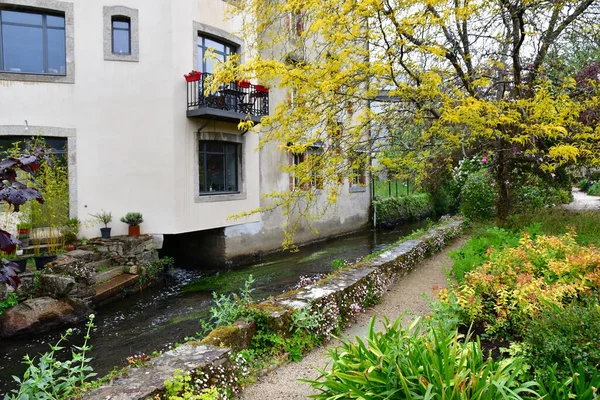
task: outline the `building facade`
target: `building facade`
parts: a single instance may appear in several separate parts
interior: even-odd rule
[[[117,1],[0,0],[0,139],[7,140],[39,135],[64,144],[69,167],[70,214],[84,220],[101,210],[113,212],[112,235],[125,234],[128,227],[117,220],[128,211],[138,211],[144,214],[143,233],[165,234],[165,243],[176,249],[183,241],[189,252],[201,253],[218,247],[219,257],[229,258],[275,249],[281,244],[283,220],[277,211],[266,214],[256,214],[244,220],[229,220],[230,215],[264,206],[261,194],[284,189],[289,185],[289,177],[278,169],[279,164],[288,162],[289,155],[269,145],[258,153],[259,134],[237,130],[239,119],[249,117],[258,122],[276,103],[285,99],[285,94],[250,82],[233,82],[208,95],[202,85],[215,63],[235,53],[245,56],[244,40],[234,34],[239,30],[239,20],[223,18],[229,3],[219,0],[123,0]],[[322,238],[359,229],[368,223],[369,191],[345,182],[339,205],[315,225]],[[298,233],[299,243],[318,239],[309,230],[301,228]],[[98,226],[85,226],[81,234],[92,238],[99,234]],[[203,57],[208,48],[213,49],[215,59]],[[195,76],[184,77],[191,69],[201,72]]]

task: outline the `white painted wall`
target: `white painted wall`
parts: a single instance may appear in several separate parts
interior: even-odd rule
[[[239,21],[223,19],[228,3],[220,0],[132,0],[106,1],[74,0],[60,3],[72,3],[74,10],[74,43],[75,83],[60,83],[7,81],[0,75],[0,126],[23,126],[26,119],[31,127],[28,132],[44,133],[45,127],[75,129],[75,151],[69,157],[76,157],[74,176],[75,215],[84,220],[102,209],[113,212],[112,235],[125,234],[128,226],[118,221],[128,211],[143,212],[142,232],[168,234],[231,226],[226,234],[229,256],[249,253],[248,249],[271,250],[281,245],[283,219],[276,213],[254,216],[241,222],[226,219],[232,214],[257,208],[261,205],[260,193],[288,187],[288,177],[278,170],[277,165],[288,157],[271,146],[257,153],[258,136],[249,132],[245,136],[243,150],[246,198],[241,200],[197,202],[195,177],[198,173],[196,161],[197,130],[205,121],[186,118],[186,83],[182,75],[197,67],[193,55],[196,39],[194,21],[231,33],[238,31]],[[108,61],[103,58],[103,6],[123,6],[139,10],[139,62]],[[358,229],[368,221],[369,192],[348,195],[347,183],[338,210],[319,224],[322,234],[327,235]],[[234,124],[210,123],[202,131],[240,134]],[[90,237],[99,236],[99,225],[82,229],[82,235]],[[42,0],[0,0],[0,4],[15,2],[38,6]],[[309,232],[301,232],[300,242],[316,239]],[[18,128],[7,134],[21,134]],[[273,97],[271,101],[272,108],[278,98]]]

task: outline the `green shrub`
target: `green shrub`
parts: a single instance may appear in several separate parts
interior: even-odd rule
[[[569,362],[570,376],[565,379],[560,379],[556,376],[555,372],[558,366],[552,366],[548,368],[547,373],[548,377],[545,382],[538,380],[539,394],[544,399],[566,399],[589,400],[598,400],[598,389],[600,386],[600,371],[596,370],[590,377],[586,377],[583,364],[578,364],[578,368],[574,368]]]
[[[413,194],[415,195],[394,197],[376,200],[373,202],[377,212],[377,226],[392,226],[403,221],[416,220],[431,215],[434,211],[434,207],[432,199],[430,195],[425,193]]]
[[[537,378],[546,384],[551,381],[550,368],[557,365],[551,372],[558,380],[562,381],[572,376],[572,365],[581,370],[584,380],[590,380],[597,373],[600,365],[600,305],[596,302],[587,303],[578,302],[562,308],[556,306],[550,307],[538,317],[532,321],[526,330],[524,337],[524,343],[528,346],[531,364],[535,366]]]
[[[41,399],[65,400],[78,397],[84,387],[89,383],[85,381],[96,375],[88,362],[92,360],[86,354],[91,348],[89,343],[91,329],[95,327],[93,323],[95,315],[91,314],[86,325],[87,329],[82,346],[73,346],[71,358],[61,362],[55,357],[55,352],[64,348],[60,344],[66,341],[74,330],[68,329],[55,346],[50,345],[51,351],[40,356],[37,360],[26,355],[24,359],[24,364],[29,365],[22,378],[13,377],[19,385],[19,390],[13,390],[12,395],[6,395],[4,400]]]
[[[383,331],[374,331],[375,317],[370,323],[366,341],[356,337],[356,341],[344,340],[339,348],[329,351],[332,363],[330,371],[321,370],[321,375],[316,381],[309,381],[318,392],[311,397],[318,399],[342,398],[347,399],[457,399],[521,399],[523,394],[536,394],[532,389],[534,382],[520,383],[518,377],[523,371],[523,359],[518,357],[497,362],[488,357],[481,348],[480,343],[468,337],[464,338],[456,331],[439,326],[428,325],[418,320],[406,329],[401,326],[401,317],[392,325],[386,318]]]
[[[484,220],[493,217],[495,213],[495,191],[492,185],[492,179],[487,170],[481,170],[476,172],[469,174],[465,181],[460,193],[460,209],[462,214],[466,217],[473,220]]]
[[[499,250],[506,247],[514,247],[519,244],[520,234],[504,229],[496,227],[492,227],[475,233],[464,246],[459,249],[449,252],[449,256],[454,262],[452,268],[455,277],[459,285],[463,281],[465,274],[483,264],[488,259],[493,250]]]
[[[594,196],[600,196],[600,181],[599,181],[590,186],[588,190],[588,194]]]
[[[0,317],[7,310],[17,305],[18,303],[18,298],[17,293],[13,292],[4,300],[0,301]]]
[[[590,180],[586,178],[584,178],[579,181],[578,186],[581,191],[587,192],[591,184],[590,185]]]

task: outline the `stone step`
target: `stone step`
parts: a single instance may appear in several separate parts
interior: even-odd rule
[[[124,266],[116,266],[111,268],[110,268],[103,271],[99,272],[96,273],[96,284],[99,284],[110,280],[124,273]],[[109,266],[110,264],[110,260],[108,260],[109,262]]]
[[[138,275],[128,274],[121,274],[107,281],[96,286],[96,294],[93,300],[94,304],[113,296],[128,287],[136,284],[138,279]]]
[[[106,268],[111,266],[112,262],[110,258],[106,258],[108,259],[102,259],[97,261],[91,262],[86,265],[91,266],[93,266],[96,271],[100,270],[101,269],[107,269],[109,268]]]

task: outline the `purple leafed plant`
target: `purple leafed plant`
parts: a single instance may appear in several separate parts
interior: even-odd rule
[[[37,189],[29,187],[21,182],[17,181],[17,172],[20,170],[33,177],[35,173],[40,167],[42,162],[50,162],[43,147],[39,146],[29,146],[21,156],[11,157],[6,158],[0,162],[0,202],[5,202],[9,205],[9,209],[15,212],[19,211],[20,206],[29,201],[34,200],[43,203],[43,198]],[[18,276],[18,267],[16,263],[11,262],[2,258],[0,266],[0,283],[6,283],[15,288],[20,284],[20,280]],[[0,250],[6,253],[11,253],[15,251],[17,244],[19,244],[18,240],[7,231],[0,229]]]

